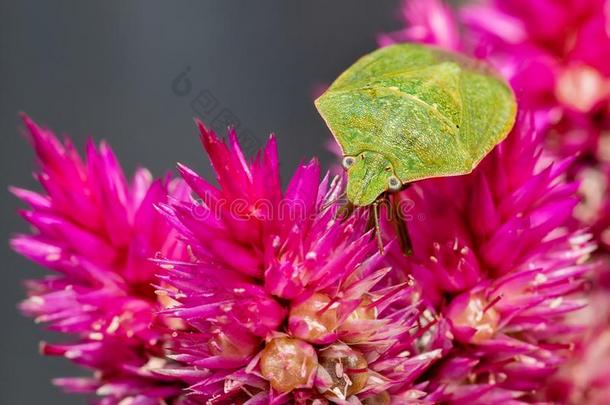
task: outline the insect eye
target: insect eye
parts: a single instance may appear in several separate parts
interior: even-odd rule
[[[390,191],[398,191],[402,188],[402,184],[400,180],[395,176],[390,176],[388,180],[388,187]]]
[[[342,160],[342,165],[344,169],[347,169],[353,165],[355,161],[355,158],[352,156],[344,156]]]

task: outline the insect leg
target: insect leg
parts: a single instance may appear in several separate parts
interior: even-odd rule
[[[400,198],[398,194],[396,194],[389,197],[391,201],[389,205],[390,215],[391,221],[394,226],[396,233],[397,233],[401,249],[404,254],[408,256],[412,256],[412,245],[408,231],[407,225],[403,219],[400,214],[400,208],[399,204]]]
[[[351,215],[354,211],[356,207],[355,206],[352,202],[348,201],[345,205],[341,206],[337,212],[336,213],[336,218],[341,220],[343,221],[350,217]]]
[[[379,251],[383,256],[384,252],[384,247],[382,237],[380,224],[379,217],[379,211],[380,209],[379,200],[378,200],[373,203],[372,208],[373,213],[375,230],[374,231],[376,237],[379,250]]]

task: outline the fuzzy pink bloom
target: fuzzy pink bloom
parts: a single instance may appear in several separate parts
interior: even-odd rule
[[[452,50],[462,50],[492,62],[510,81],[520,102],[521,107],[533,111],[540,127],[544,125],[547,147],[560,157],[579,155],[568,171],[570,177],[582,180],[581,193],[586,197],[574,214],[583,224],[591,225],[601,247],[610,248],[610,66],[607,61],[610,50],[610,1],[606,0],[492,0],[464,5],[453,12],[438,0],[405,0],[403,10],[406,26],[404,30],[381,37],[380,42],[384,46],[392,42],[413,41],[436,44]]]
[[[180,199],[186,188],[168,179],[154,181],[147,170],[139,168],[131,182],[127,181],[111,149],[103,142],[98,148],[90,141],[86,148],[86,162],[82,160],[69,140],[61,142],[49,131],[38,126],[25,115],[23,120],[40,165],[36,178],[45,190],[41,193],[12,187],[12,192],[30,206],[20,214],[33,226],[33,234],[15,236],[11,242],[13,249],[35,262],[52,270],[55,274],[27,282],[28,298],[20,306],[23,312],[57,331],[73,336],[73,342],[64,344],[42,343],[42,354],[63,356],[96,372],[93,378],[62,378],[55,380],[56,384],[71,392],[95,392],[102,397],[99,404],[117,404],[127,400],[132,404],[157,404],[162,400],[170,400],[180,394],[181,384],[154,373],[154,369],[166,366],[163,332],[151,327],[159,303],[152,284],[159,269],[149,260],[158,253],[171,257],[182,258],[181,249],[171,229],[154,208],[154,204],[167,201],[168,192]]]
[[[570,404],[604,405],[610,403],[610,327],[610,292],[604,289],[600,289],[589,296],[589,306],[576,314],[577,322],[588,324],[588,328],[585,338],[575,347],[575,354],[548,383],[545,390],[546,398],[555,402]]]
[[[610,53],[610,2],[606,0],[526,1],[517,0],[495,1],[467,4],[453,12],[444,7],[439,0],[426,1],[412,0],[404,2],[404,9],[419,10],[425,14],[412,15],[404,21],[411,27],[414,21],[426,21],[441,9],[449,27],[460,26],[460,36],[455,29],[454,45],[435,39],[435,28],[430,24],[424,25],[429,42],[408,34],[409,28],[391,36],[396,41],[409,40],[434,43],[453,50],[465,50],[475,56],[488,59],[510,80],[522,107],[533,111],[538,125],[545,135],[547,148],[556,158],[575,157],[566,172],[568,178],[580,181],[579,192],[584,198],[574,211],[575,218],[582,224],[590,226],[599,246],[607,252],[610,245],[610,71],[607,58]],[[576,340],[572,357],[545,389],[544,394],[549,400],[570,403],[607,403],[609,375],[605,365],[610,357],[607,348],[607,332],[610,321],[598,302],[606,302],[602,290],[593,295],[584,294],[581,298],[594,308],[577,311],[576,320],[589,325],[584,341]],[[607,274],[607,265],[596,266],[596,273]],[[595,316],[584,317],[580,314],[584,311]],[[595,280],[593,284],[602,285],[604,281]],[[425,3],[427,9],[415,5]]]
[[[458,51],[461,47],[460,38],[456,21],[449,7],[436,0],[428,1],[405,1],[401,10],[401,17],[407,23],[404,29],[393,33],[385,34],[380,34],[378,39],[380,46],[387,46],[395,43],[408,42],[417,42],[441,46],[447,49]]]
[[[175,301],[165,312],[184,322],[174,333],[172,357],[192,367],[168,371],[168,375],[181,376],[191,382],[192,399],[215,404],[280,404],[297,403],[380,404],[416,402],[425,393],[413,383],[441,353],[439,349],[421,350],[413,345],[418,338],[419,304],[413,301],[411,280],[390,284],[388,272],[367,228],[366,213],[356,214],[342,222],[336,218],[337,204],[331,203],[342,191],[341,181],[325,176],[320,183],[320,168],[315,160],[300,165],[285,192],[281,191],[275,138],[271,138],[263,151],[250,162],[243,156],[234,131],[229,132],[228,146],[199,123],[203,144],[216,171],[219,188],[214,187],[186,167],[180,165],[180,172],[195,194],[197,200],[160,205],[187,243],[192,256],[190,261],[163,261],[168,272],[163,278],[168,287],[159,289],[158,293]]]
[[[578,201],[575,195],[577,185],[563,180],[569,160],[549,164],[541,156],[541,150],[530,118],[521,115],[513,132],[470,175],[419,181],[401,194],[403,199],[412,201],[412,220],[408,222],[414,253],[413,257],[405,259],[394,254],[394,267],[409,270],[429,307],[424,316],[432,325],[427,338],[447,339],[442,358],[427,374],[426,399],[434,402],[463,404],[518,403],[535,402],[546,381],[567,358],[583,326],[568,321],[565,315],[581,309],[587,302],[579,297],[593,264],[584,262],[595,248],[588,235],[571,231],[566,226]]]

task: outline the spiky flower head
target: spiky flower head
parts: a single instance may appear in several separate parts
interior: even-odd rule
[[[574,405],[582,404],[601,405],[609,403],[610,399],[610,327],[610,291],[604,288],[600,288],[588,295],[588,306],[574,315],[575,321],[588,325],[583,339],[576,346],[573,355],[549,381],[545,389],[545,398],[551,401]]]
[[[165,256],[180,258],[182,249],[169,226],[154,208],[154,204],[167,201],[168,192],[180,199],[186,188],[171,179],[153,180],[148,170],[139,169],[131,181],[127,181],[111,149],[103,142],[98,148],[89,140],[86,149],[86,161],[82,160],[69,139],[61,143],[50,131],[40,127],[25,115],[23,120],[40,166],[36,177],[45,191],[41,193],[13,187],[12,192],[30,206],[20,214],[33,226],[33,233],[14,236],[11,242],[13,249],[40,265],[52,270],[55,274],[26,282],[28,297],[20,306],[23,312],[52,329],[71,336],[71,343],[42,343],[42,354],[62,356],[95,372],[92,378],[62,378],[55,380],[56,384],[70,392],[95,392],[102,397],[100,404],[117,404],[124,400],[133,403],[156,403],[179,396],[182,384],[154,373],[153,369],[167,366],[164,356],[164,335],[162,330],[151,328],[159,303],[152,284],[159,269],[149,259],[159,253]]]
[[[579,155],[567,172],[570,177],[581,181],[581,192],[585,198],[575,212],[576,218],[584,224],[590,226],[602,248],[610,247],[610,94],[610,70],[607,60],[610,50],[610,3],[606,0],[525,1],[519,0],[494,0],[466,3],[453,11],[439,0],[404,0],[403,11],[406,27],[398,32],[380,36],[382,46],[393,42],[414,41],[436,44],[452,50],[463,51],[491,62],[509,79],[522,107],[534,112],[539,128],[544,130],[547,148],[561,158],[574,155]]]
[[[416,400],[423,394],[412,382],[440,355],[440,349],[421,352],[414,346],[414,329],[419,318],[418,303],[413,300],[410,282],[390,284],[387,269],[367,228],[366,213],[356,214],[342,221],[337,218],[337,204],[332,202],[342,193],[342,182],[324,177],[320,183],[320,168],[315,160],[300,165],[284,193],[281,189],[275,140],[272,136],[266,147],[250,162],[243,156],[234,131],[230,131],[227,145],[199,123],[202,140],[217,175],[218,189],[185,167],[180,166],[181,175],[194,191],[196,200],[160,205],[190,248],[191,259],[187,261],[164,261],[166,287],[157,292],[170,298],[176,303],[165,312],[183,322],[174,332],[174,359],[192,366],[178,370],[169,370],[168,374],[189,378],[192,398],[212,404],[356,403],[385,404]]]
[[[521,113],[514,131],[470,175],[420,181],[402,195],[413,202],[413,217],[425,219],[410,221],[409,226],[415,255],[405,261],[430,307],[424,316],[436,325],[430,328],[430,337],[445,338],[451,342],[451,348],[443,351],[443,358],[427,375],[430,381],[426,388],[428,399],[439,402],[478,404],[522,402],[535,402],[547,380],[569,356],[583,325],[574,324],[565,316],[583,307],[585,303],[580,294],[586,285],[586,276],[595,264],[585,262],[595,247],[588,235],[567,228],[572,210],[577,203],[575,193],[578,185],[565,181],[564,173],[571,161],[550,163],[541,156],[541,148],[531,118]]]

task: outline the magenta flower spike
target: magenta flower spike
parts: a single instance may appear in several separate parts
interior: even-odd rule
[[[547,380],[570,357],[585,324],[572,322],[568,316],[587,305],[582,296],[588,278],[597,264],[586,260],[596,247],[589,235],[569,228],[571,214],[578,201],[575,195],[577,184],[565,182],[565,172],[571,160],[550,163],[542,157],[540,144],[530,117],[521,114],[513,131],[470,175],[420,181],[404,192],[403,198],[413,201],[413,217],[426,219],[408,222],[415,254],[404,265],[412,274],[429,306],[429,318],[437,320],[437,325],[429,331],[435,336],[450,341],[450,349],[443,349],[443,357],[428,374],[427,399],[438,402],[460,404],[529,403],[538,401]]]
[[[234,131],[230,130],[227,144],[199,123],[203,143],[216,173],[219,187],[215,187],[184,166],[178,168],[196,196],[192,201],[159,205],[180,233],[191,254],[189,261],[162,261],[168,271],[162,278],[167,287],[159,289],[158,294],[170,297],[174,303],[164,313],[179,320],[182,326],[174,329],[172,358],[189,366],[166,371],[168,375],[186,377],[191,383],[190,396],[200,403],[223,404],[356,404],[387,404],[419,399],[425,393],[413,383],[440,355],[439,349],[421,350],[414,345],[413,329],[417,326],[420,310],[410,282],[390,284],[389,269],[366,228],[366,215],[354,215],[341,222],[337,217],[338,205],[332,202],[342,193],[342,180],[324,177],[321,182],[319,164],[314,160],[300,165],[283,193],[281,189],[275,140],[272,136],[263,150],[250,162],[243,156]],[[192,375],[199,372],[203,374],[193,382]]]
[[[168,361],[164,355],[165,336],[163,330],[151,327],[160,303],[152,285],[159,268],[149,260],[158,254],[178,259],[183,257],[183,249],[163,217],[156,212],[154,204],[167,201],[168,192],[176,199],[182,199],[186,190],[180,181],[154,180],[146,169],[139,169],[131,181],[127,181],[111,149],[103,142],[98,148],[90,141],[86,148],[86,161],[82,160],[69,139],[61,142],[48,130],[41,128],[24,114],[23,120],[40,166],[36,177],[45,191],[41,193],[12,187],[12,192],[30,206],[20,214],[32,225],[32,234],[17,235],[10,242],[14,250],[55,273],[26,283],[28,298],[19,306],[23,312],[49,328],[73,336],[71,343],[41,343],[41,353],[62,356],[95,372],[95,376],[88,378],[58,378],[55,383],[70,392],[94,392],[101,396],[100,404],[138,403],[151,404],[179,397],[182,384],[155,373],[154,369],[167,366]]]
[[[379,35],[378,41],[381,46],[385,46],[402,42],[418,42],[428,44],[441,46],[447,49],[458,51],[462,48],[457,22],[453,15],[452,10],[446,5],[437,0],[416,0],[412,1],[404,1],[401,10],[401,17],[406,23],[405,29],[392,33]]]
[[[545,388],[545,397],[550,401],[571,404],[580,404],[603,405],[610,402],[610,329],[610,295],[607,289],[600,288],[588,296],[589,305],[581,311],[576,314],[577,322],[587,324],[587,331],[582,341],[578,343],[574,351],[574,355],[569,359],[547,384]]]
[[[233,128],[223,140],[197,120],[200,137],[217,179],[211,183],[184,165],[177,165],[181,179],[154,179],[146,169],[140,169],[128,180],[109,146],[88,141],[83,159],[69,140],[61,141],[26,116],[22,117],[40,166],[36,178],[44,191],[10,190],[30,207],[20,212],[33,229],[10,240],[14,250],[54,273],[26,283],[28,297],[19,307],[27,315],[68,336],[67,343],[42,343],[43,354],[61,356],[94,372],[91,377],[56,379],[55,383],[69,392],[96,393],[96,405],[262,405],[529,404],[554,403],[603,405],[610,401],[610,326],[608,260],[599,252],[610,251],[610,70],[606,55],[610,55],[609,0],[491,0],[451,7],[438,0],[408,0],[402,8],[405,29],[378,37],[382,46],[407,40],[435,45],[488,61],[509,80],[520,102],[517,122],[511,133],[468,175],[420,180],[391,196],[406,223],[413,251],[411,256],[402,253],[385,206],[380,208],[382,254],[377,246],[368,210],[343,207],[344,177],[323,175],[316,159],[300,163],[285,188],[281,185],[275,136],[252,158],[245,157]]]
[[[609,3],[605,0],[528,1],[516,0],[491,0],[467,3],[453,11],[439,0],[405,0],[402,9],[406,26],[402,31],[380,36],[380,45],[405,41],[431,43],[453,50],[463,51],[489,61],[511,81],[521,107],[533,112],[539,128],[544,131],[547,149],[559,158],[577,156],[568,171],[568,176],[581,182],[580,192],[585,198],[573,214],[581,223],[591,227],[601,248],[610,249],[610,169],[610,70],[606,55],[610,55]]]

